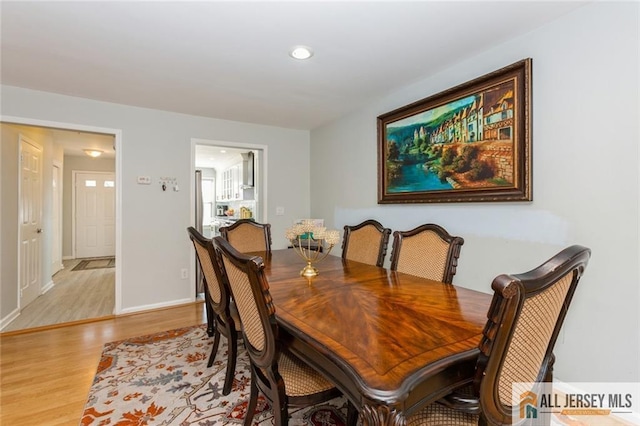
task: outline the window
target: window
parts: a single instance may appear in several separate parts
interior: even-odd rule
[[[96,181],[94,180],[86,180],[85,183],[85,187],[96,187]]]
[[[104,182],[104,187],[107,188],[114,188],[115,184],[114,181],[108,180]]]

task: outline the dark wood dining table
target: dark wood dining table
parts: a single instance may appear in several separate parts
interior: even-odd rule
[[[308,279],[298,275],[305,263],[291,248],[264,253],[251,253],[263,257],[267,277],[276,309],[276,317],[287,348],[330,378],[358,410],[364,425],[404,425],[407,416],[419,408],[436,400],[473,379],[479,344],[491,300],[491,295],[374,266],[346,260],[330,255],[316,265],[320,272],[318,276]]]

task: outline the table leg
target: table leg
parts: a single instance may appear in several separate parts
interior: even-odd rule
[[[403,412],[391,407],[384,405],[377,405],[365,404],[362,408],[360,415],[363,426],[406,426],[406,419]]]

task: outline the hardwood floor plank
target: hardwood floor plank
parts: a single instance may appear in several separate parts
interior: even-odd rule
[[[206,322],[202,302],[182,306],[117,317],[107,320],[72,325],[56,328],[9,335],[0,333],[0,424],[33,426],[42,425],[79,425],[85,403],[105,343],[138,336]]]
[[[20,330],[114,315],[113,314],[115,303],[115,268],[107,268],[76,271],[71,270],[80,262],[80,259],[63,261],[64,269],[55,274],[52,279],[55,285],[49,291],[42,295],[22,310],[19,316],[2,330],[4,332]]]

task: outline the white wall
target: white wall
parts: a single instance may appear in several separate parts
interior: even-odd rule
[[[190,186],[193,181],[191,174],[191,138],[247,144],[260,144],[268,147],[265,200],[268,214],[265,220],[272,224],[273,248],[285,248],[284,230],[295,219],[309,215],[309,132],[206,118],[126,106],[6,86],[2,86],[1,103],[3,118],[14,117],[121,130],[122,142],[119,148],[121,175],[117,177],[121,190],[121,215],[118,219],[122,225],[121,254],[118,260],[118,268],[121,275],[121,288],[120,310],[125,312],[172,304],[194,299],[195,285],[193,279],[183,280],[180,276],[181,269],[193,270],[191,262],[193,249],[185,229],[192,224]],[[176,177],[181,190],[162,192],[158,182],[160,177]],[[136,180],[137,175],[152,176],[153,185],[137,185]],[[285,207],[285,216],[275,216],[276,205]],[[3,280],[2,286],[12,285]]]
[[[329,226],[340,228],[372,217],[394,230],[407,230],[423,223],[437,223],[465,239],[454,283],[487,292],[494,277],[502,273],[518,273],[532,269],[566,246],[578,243],[592,248],[592,259],[578,289],[556,348],[556,377],[565,381],[640,381],[640,315],[638,228],[639,57],[638,3],[607,3],[588,5],[544,27],[484,52],[439,74],[397,91],[341,120],[311,131],[312,216],[325,218]],[[400,205],[377,205],[377,155],[376,116],[518,61],[527,57],[533,58],[533,202]],[[325,164],[333,164],[329,173]]]

